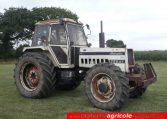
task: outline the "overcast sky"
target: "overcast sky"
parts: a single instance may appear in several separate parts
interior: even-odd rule
[[[118,40],[122,40],[128,45],[126,46],[135,50],[162,50],[167,49],[167,0],[0,0],[0,12],[3,12],[3,9],[11,7],[25,7],[30,9],[34,7],[57,7],[66,8],[74,12],[79,16],[79,20],[86,24],[89,24],[92,32],[88,40],[92,43],[94,47],[98,47],[98,34],[100,30],[100,20],[103,20],[104,27],[104,31],[106,35],[106,40],[112,38]]]

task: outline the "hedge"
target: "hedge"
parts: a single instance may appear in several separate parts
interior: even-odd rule
[[[163,61],[167,61],[167,50],[162,51],[158,50],[153,50],[155,51],[135,51],[135,59],[138,60],[147,60],[154,61],[158,61],[162,60]]]
[[[135,51],[135,59],[138,60],[145,60],[154,61],[158,61],[162,60],[163,61],[167,61],[167,50],[163,51]],[[10,52],[0,52],[0,57],[1,61],[3,59],[14,59],[19,57],[20,55],[21,57],[23,47],[26,47],[22,45],[23,46],[21,46],[15,50],[11,50]]]

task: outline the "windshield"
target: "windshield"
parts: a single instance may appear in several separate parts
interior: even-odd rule
[[[73,42],[74,47],[75,46],[86,46],[87,45],[87,41],[83,30],[82,26],[77,25],[73,24],[67,24],[68,32],[70,41]]]

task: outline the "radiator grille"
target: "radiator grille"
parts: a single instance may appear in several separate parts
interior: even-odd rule
[[[94,64],[105,63],[109,63],[107,62],[112,63],[125,63],[125,60],[120,60],[106,59],[96,59],[92,58],[94,59],[88,58],[81,58],[81,64]]]

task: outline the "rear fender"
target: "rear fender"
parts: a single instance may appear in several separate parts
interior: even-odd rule
[[[42,53],[42,52],[46,54],[50,60],[51,60],[55,67],[59,67],[59,65],[57,61],[53,59],[53,58],[50,52],[46,47],[41,46],[38,46],[34,47],[24,47],[23,52],[38,52]]]
[[[42,46],[38,46],[36,47],[25,47],[23,48],[23,52],[32,51],[43,51],[47,49]]]

